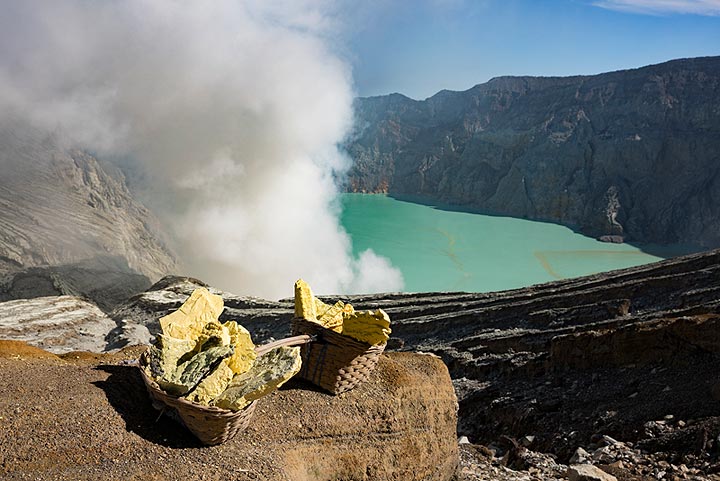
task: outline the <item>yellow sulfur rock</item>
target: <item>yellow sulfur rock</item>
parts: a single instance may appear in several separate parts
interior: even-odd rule
[[[363,312],[355,312],[353,306],[339,301],[331,306],[314,297],[310,286],[300,278],[295,284],[295,316],[314,322],[334,331],[372,345],[378,345],[387,341],[391,332],[390,327],[390,320],[387,314],[380,309],[374,312],[369,311]]]
[[[322,313],[318,315],[317,321],[325,327],[339,333],[342,331],[344,310],[346,305],[342,301],[338,301],[332,306],[325,304],[322,305],[327,308]]]
[[[235,375],[235,372],[228,366],[229,359],[225,359],[213,372],[203,379],[197,387],[185,398],[191,401],[206,405],[209,405],[210,401],[222,393],[227,387]]]
[[[223,325],[217,320],[212,320],[205,325],[202,330],[196,341],[195,352],[214,346],[227,346],[231,345],[231,340],[230,333],[227,327]]]
[[[198,288],[192,294],[178,310],[160,319],[160,323],[163,333],[168,336],[179,339],[192,340],[198,339],[203,332],[208,323],[214,322],[217,323],[217,319],[222,312],[223,308],[223,301],[221,296],[211,294],[206,288]]]
[[[202,404],[207,405],[227,388],[234,376],[248,371],[252,366],[257,356],[250,334],[245,328],[233,321],[229,321],[222,325],[217,322],[209,323],[201,336],[215,335],[215,339],[224,341],[227,337],[227,345],[233,345],[234,353],[228,358],[223,360],[221,364],[197,386],[193,392],[187,396],[188,400]]]
[[[228,387],[213,401],[213,405],[226,409],[239,410],[282,385],[300,370],[301,366],[300,349],[296,347],[278,347],[258,357],[251,369],[244,373],[235,376]]]
[[[313,321],[317,320],[316,300],[309,285],[304,280],[300,279],[295,284],[294,288],[295,296],[295,317]]]
[[[391,333],[389,317],[381,308],[374,312],[370,311],[363,311],[350,314],[345,317],[342,327],[342,334],[372,345],[378,345],[387,342]]]
[[[230,358],[225,361],[230,369],[236,374],[240,374],[250,369],[254,362],[257,356],[255,350],[255,346],[251,339],[250,333],[245,328],[234,321],[228,321],[223,325],[229,332],[230,338],[230,342],[234,347],[234,353]]]

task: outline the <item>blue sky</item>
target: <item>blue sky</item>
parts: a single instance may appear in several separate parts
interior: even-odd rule
[[[537,75],[541,76],[587,74],[637,67],[683,57],[720,55],[720,0],[401,0],[391,1],[367,0],[360,8],[354,7],[346,20],[349,32],[347,57],[352,66],[356,91],[361,97],[398,92],[421,100],[443,89],[462,90],[500,75]]]

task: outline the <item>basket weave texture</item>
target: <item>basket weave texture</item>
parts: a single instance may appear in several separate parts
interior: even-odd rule
[[[314,336],[316,340],[302,346],[301,350],[302,366],[297,376],[310,382],[334,394],[338,394],[352,389],[366,380],[376,366],[379,358],[385,348],[385,343],[374,346],[335,332],[316,323],[299,318],[292,318],[292,335],[304,334]]]
[[[212,406],[207,406],[191,402],[183,398],[170,395],[164,392],[155,381],[146,374],[144,367],[148,365],[148,350],[141,355],[139,362],[140,373],[153,404],[153,407],[184,425],[190,431],[205,445],[217,445],[225,442],[249,426],[258,400],[254,401],[243,409],[238,411],[234,411]],[[256,352],[260,355],[276,347],[297,345],[309,342],[309,336],[296,336],[291,338],[282,339],[256,348]]]

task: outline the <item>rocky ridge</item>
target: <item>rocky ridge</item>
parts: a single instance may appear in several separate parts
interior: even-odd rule
[[[556,222],[605,240],[665,243],[687,243],[713,247],[720,247],[720,162],[720,56],[677,60],[641,68],[589,76],[559,77],[498,77],[463,92],[443,91],[421,102],[398,94],[356,99],[357,133],[346,148],[353,160],[346,187],[350,192],[381,192],[452,208]]]
[[[61,266],[33,267],[15,270],[0,275],[0,302],[18,299],[30,299],[40,297],[61,296],[66,295],[87,298],[104,311],[108,312],[131,296],[150,287],[151,283],[146,276],[131,272],[127,266],[122,264],[122,260],[108,258],[106,263],[97,257],[88,267],[81,263]]]

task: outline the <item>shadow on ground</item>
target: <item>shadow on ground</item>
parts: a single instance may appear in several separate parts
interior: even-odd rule
[[[131,366],[103,365],[95,368],[110,374],[106,380],[92,383],[103,390],[109,402],[125,421],[126,429],[153,443],[172,448],[188,448],[201,447],[202,445],[185,427],[154,409],[137,367]]]

